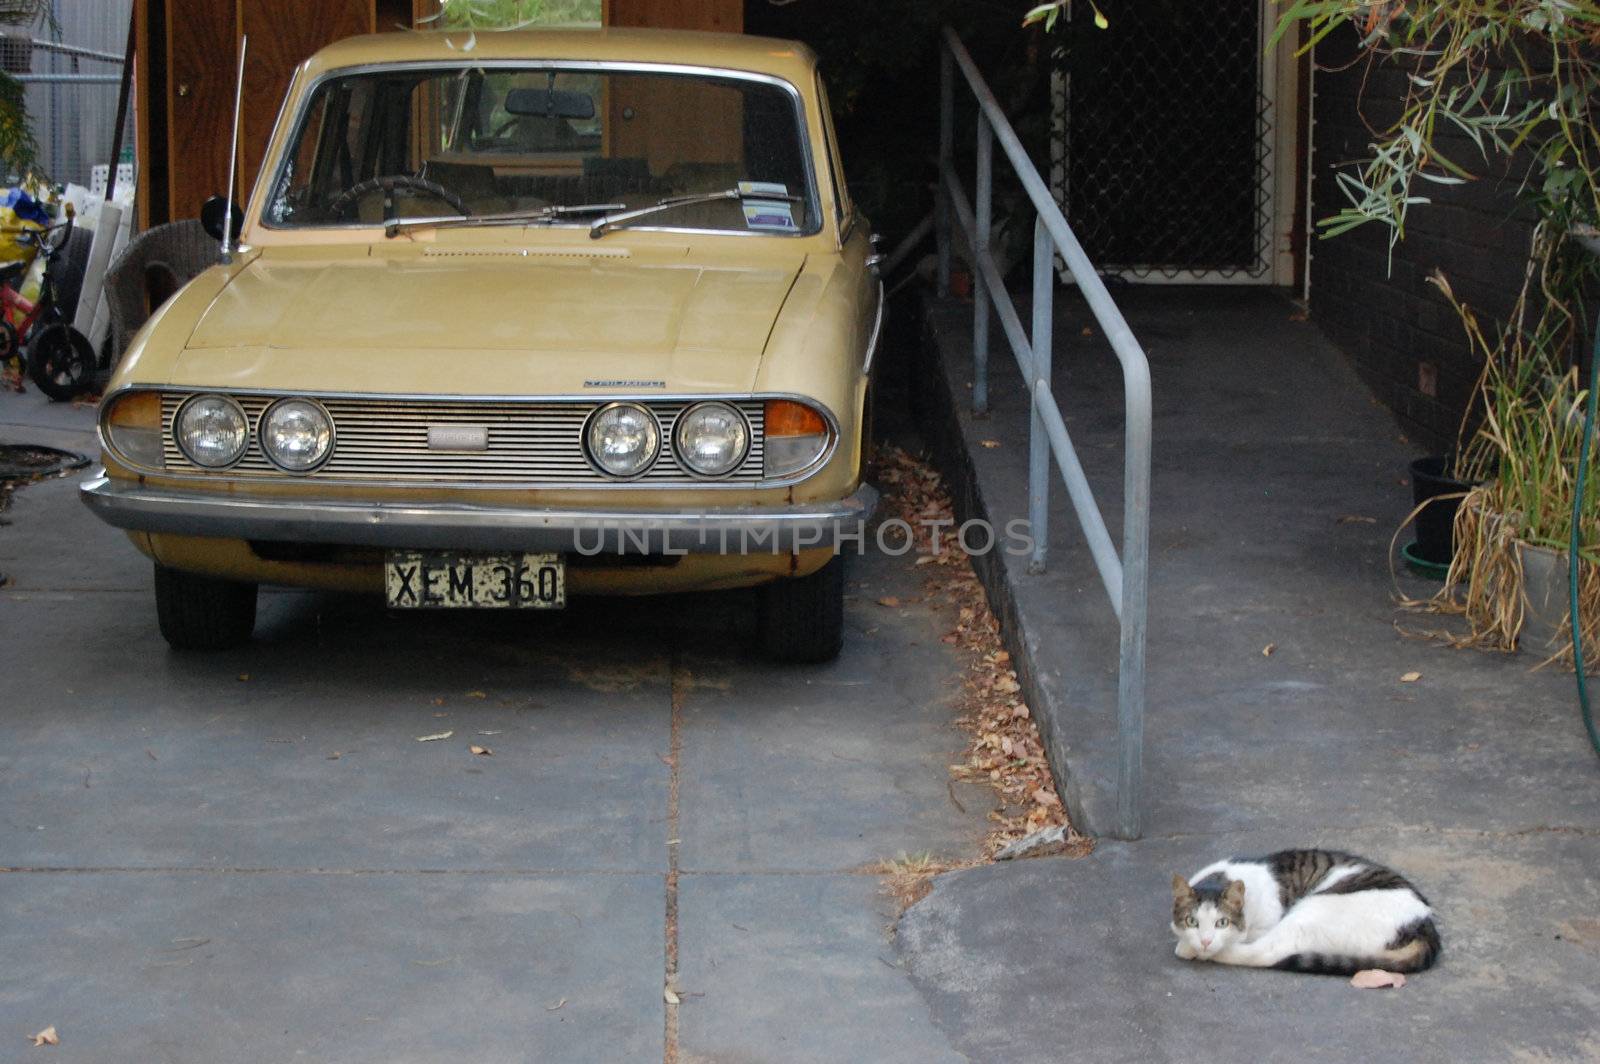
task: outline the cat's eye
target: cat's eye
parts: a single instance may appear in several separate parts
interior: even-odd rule
[[[1185,926],[1192,927],[1198,927],[1198,922],[1195,916],[1191,915],[1184,920]]]
[[[1219,928],[1224,928],[1229,926],[1229,919],[1225,917],[1220,917],[1216,922],[1216,926]]]

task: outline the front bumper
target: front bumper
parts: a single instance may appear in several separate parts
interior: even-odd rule
[[[863,483],[854,494],[838,501],[766,507],[701,508],[692,511],[571,509],[543,507],[500,507],[468,504],[360,502],[331,499],[263,499],[156,488],[112,480],[102,474],[80,485],[81,498],[95,514],[114,527],[135,531],[245,540],[318,543],[387,548],[547,551],[584,554],[770,554],[860,543],[878,500],[878,491]]]

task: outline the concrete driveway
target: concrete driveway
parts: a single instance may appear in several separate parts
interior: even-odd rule
[[[753,605],[747,596],[580,602],[563,616],[391,615],[376,601],[287,592],[264,594],[256,641],[239,651],[193,657],[170,653],[156,631],[148,563],[76,502],[74,478],[18,491],[0,536],[0,844],[0,1058],[66,1061],[958,1061],[887,941],[893,912],[863,865],[904,852],[971,854],[983,829],[983,798],[951,802],[946,767],[962,740],[951,724],[958,664],[937,638],[949,626],[924,602],[910,558],[867,557],[853,568],[846,652],[827,668],[772,668],[744,647]],[[35,393],[0,396],[0,439],[93,450],[91,410],[49,406]],[[54,1024],[58,1048],[29,1050],[27,1035]],[[875,604],[891,593],[909,604],[895,611]]]

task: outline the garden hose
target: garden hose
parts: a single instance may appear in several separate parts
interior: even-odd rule
[[[1568,559],[1570,608],[1575,673],[1582,717],[1594,752],[1600,758],[1600,735],[1597,731],[1587,690],[1581,637],[1580,590],[1580,523],[1585,479],[1591,446],[1594,440],[1597,404],[1597,391],[1600,387],[1600,323],[1597,323],[1595,342],[1591,355],[1590,376],[1577,470]]]

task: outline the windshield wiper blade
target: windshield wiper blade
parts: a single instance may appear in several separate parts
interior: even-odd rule
[[[719,191],[676,196],[663,199],[652,205],[605,216],[597,219],[591,224],[589,234],[592,239],[598,239],[611,229],[621,227],[638,219],[681,207],[727,200],[743,201],[748,200],[799,203],[804,201],[797,195],[737,186]]]
[[[473,226],[503,226],[542,222],[569,215],[592,214],[625,209],[627,204],[615,203],[594,203],[573,205],[551,205],[530,210],[480,215],[450,215],[391,220],[385,223],[385,235],[391,238],[416,228],[453,228]]]

